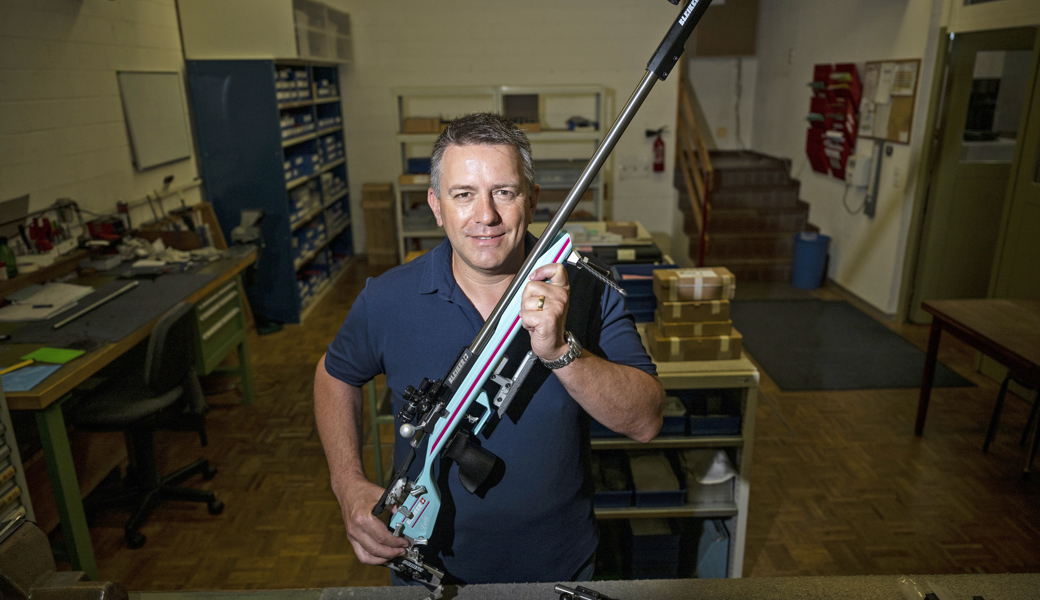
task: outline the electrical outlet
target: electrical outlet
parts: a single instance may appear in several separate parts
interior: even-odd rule
[[[652,161],[647,157],[630,157],[620,161],[620,180],[633,180],[650,179],[652,171]]]

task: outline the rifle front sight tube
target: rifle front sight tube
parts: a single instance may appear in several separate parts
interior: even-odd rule
[[[495,330],[497,323],[505,309],[508,299],[513,297],[526,282],[534,264],[550,245],[580,200],[658,79],[654,73],[648,70],[604,138],[603,142],[597,149],[576,183],[532,250],[470,347],[473,354],[479,354]]]

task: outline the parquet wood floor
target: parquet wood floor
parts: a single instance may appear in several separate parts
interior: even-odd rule
[[[916,389],[840,392],[782,393],[764,373],[758,411],[745,564],[745,576],[1040,571],[1040,473],[1025,483],[1019,477],[1024,452],[1016,443],[1028,412],[1024,402],[1008,401],[997,440],[987,456],[980,449],[998,385],[973,371],[974,352],[946,337],[939,358],[980,385],[973,389],[936,388],[923,439],[912,433],[917,397]],[[203,455],[220,470],[212,482],[191,481],[187,484],[214,490],[227,506],[222,516],[210,516],[203,505],[168,503],[157,509],[143,530],[149,541],[139,550],[127,550],[122,535],[123,511],[102,512],[91,526],[101,577],[122,582],[131,590],[217,589],[278,589],[306,587],[388,585],[390,576],[385,568],[363,566],[356,562],[346,537],[313,421],[311,390],[314,367],[371,271],[364,263],[356,263],[303,326],[287,326],[276,334],[250,338],[258,399],[253,406],[240,406],[235,391],[211,395],[210,446],[201,449],[192,434],[165,434],[158,439],[165,471]],[[926,326],[890,326],[922,348],[927,338]],[[206,388],[219,390],[222,381],[210,381]],[[366,446],[366,459],[371,470],[371,448]]]

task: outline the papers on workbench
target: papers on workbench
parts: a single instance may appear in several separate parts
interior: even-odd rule
[[[20,392],[30,390],[56,371],[63,365],[35,365],[21,368],[15,371],[4,374],[0,377],[4,391],[9,392]]]
[[[81,299],[94,291],[93,287],[62,283],[48,283],[44,285],[33,285],[9,296],[10,305],[0,309],[0,321],[24,321],[45,320],[57,315],[74,306]]]
[[[24,360],[33,360],[40,362],[58,364],[64,364],[86,353],[85,351],[79,350],[56,348],[43,347],[21,357]]]

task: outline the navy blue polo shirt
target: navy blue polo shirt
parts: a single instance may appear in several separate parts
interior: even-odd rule
[[[567,393],[555,375],[539,363],[533,368],[502,421],[489,425],[478,439],[481,446],[501,458],[486,487],[471,495],[460,485],[455,463],[436,464],[435,472],[444,502],[429,547],[423,552],[428,561],[465,583],[560,581],[571,578],[595,550],[597,542],[589,467],[588,415]],[[442,379],[461,350],[473,342],[484,320],[455,281],[451,267],[452,248],[447,240],[421,257],[367,282],[326,353],[325,365],[329,375],[358,388],[383,372],[392,391],[394,415],[403,407],[402,392],[409,385],[417,387],[423,378]],[[572,288],[567,327],[587,350],[614,362],[629,365],[656,375],[654,366],[641,344],[634,323],[619,294],[592,277],[567,266]],[[521,329],[506,355],[513,366],[530,348],[529,333]],[[408,441],[396,435],[394,464],[400,464],[409,450]],[[413,479],[421,469],[426,441],[409,473]],[[529,251],[536,239],[528,234],[525,245]]]

